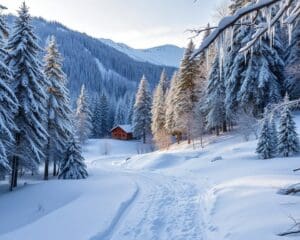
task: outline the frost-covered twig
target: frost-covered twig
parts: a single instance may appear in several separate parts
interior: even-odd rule
[[[300,233],[300,224],[296,219],[291,216],[289,217],[293,222],[294,224],[293,225],[288,231],[278,234],[278,236],[287,236],[291,235],[298,234]]]

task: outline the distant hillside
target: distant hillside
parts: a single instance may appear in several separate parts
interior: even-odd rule
[[[135,49],[130,47],[125,44],[121,43],[117,43],[109,39],[101,39],[99,40],[121,52],[122,52],[136,60],[140,61],[147,62],[159,65],[163,65],[167,66],[178,67],[182,58],[184,52],[184,48],[180,48],[174,45],[165,45],[147,49]]]
[[[40,38],[40,42],[41,46],[45,46],[45,42],[50,35],[56,36],[60,50],[64,57],[64,70],[68,76],[70,93],[73,99],[77,97],[81,84],[85,85],[91,96],[96,93],[105,92],[110,98],[110,100],[116,102],[126,94],[131,96],[135,94],[136,86],[144,73],[153,88],[158,81],[164,67],[170,77],[177,68],[171,67],[166,67],[153,64],[147,62],[139,61],[92,37],[86,34],[71,30],[59,23],[55,22],[48,22],[41,18],[34,18],[33,22],[36,32]],[[13,21],[14,16],[7,16],[10,23]]]

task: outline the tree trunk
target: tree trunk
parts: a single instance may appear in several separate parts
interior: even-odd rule
[[[216,127],[216,135],[219,136],[220,134],[220,132],[219,127]]]
[[[49,164],[50,160],[49,162],[50,154],[50,149],[49,151],[50,147],[50,138],[48,138],[47,149],[48,154],[47,155],[45,160],[44,173],[44,180],[48,180],[49,172]]]
[[[10,184],[10,191],[13,191],[14,184],[15,180],[14,181],[15,177],[16,163],[16,156],[13,156],[12,165],[11,177]]]
[[[146,144],[146,132],[144,130],[143,135],[143,144]]]
[[[19,161],[18,157],[15,157],[15,167],[14,176],[13,187],[17,187],[18,179],[18,175]]]
[[[53,176],[56,176],[57,172],[57,167],[56,160],[54,160],[53,163]]]
[[[227,128],[227,122],[225,121],[223,121],[223,132],[227,132],[228,131]]]

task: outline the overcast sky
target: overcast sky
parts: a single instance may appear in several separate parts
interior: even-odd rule
[[[189,34],[184,32],[186,29],[195,28],[206,25],[211,19],[214,8],[221,0],[199,0],[195,2],[194,0],[26,0],[27,5],[29,5],[32,16],[41,16],[48,20],[56,20],[71,28],[88,34],[94,37],[101,38],[108,38],[118,42],[123,42],[135,48],[146,48],[169,43],[184,47],[188,40]],[[9,8],[9,12],[15,13],[23,0],[2,0],[0,3]]]

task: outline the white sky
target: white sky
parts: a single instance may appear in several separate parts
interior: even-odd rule
[[[189,35],[185,30],[201,26],[205,26],[211,19],[215,6],[222,0],[199,0],[195,3],[194,0],[26,0],[27,5],[30,7],[30,13],[34,16],[40,16],[48,20],[54,20],[58,21],[72,29],[80,31],[97,38],[108,38],[118,42],[122,42],[136,48],[146,48],[164,44],[174,44],[183,47],[187,44]],[[0,3],[9,8],[9,12],[15,13],[24,0],[2,0]]]

